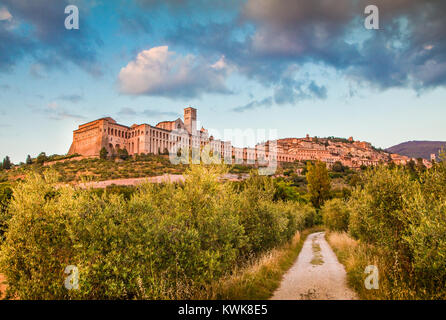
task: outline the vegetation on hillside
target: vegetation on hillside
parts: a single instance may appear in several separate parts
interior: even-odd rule
[[[187,167],[184,165],[175,165],[170,162],[169,158],[165,156],[149,155],[136,155],[135,157],[129,158],[126,154],[121,152],[120,155],[120,160],[116,160],[95,158],[87,158],[79,160],[68,158],[56,159],[65,161],[54,162],[58,160],[49,161],[41,155],[34,160],[32,160],[32,164],[28,165],[25,164],[9,170],[0,171],[0,181],[6,181],[10,180],[21,179],[31,172],[42,173],[50,167],[59,173],[60,182],[78,182],[84,179],[99,181],[106,180],[145,177],[155,176],[165,174],[182,174]]]
[[[274,181],[270,178],[253,175],[241,184],[219,181],[218,177],[226,172],[224,168],[211,166],[193,166],[186,171],[186,181],[181,184],[145,184],[138,187],[126,198],[121,194],[105,191],[100,194],[93,190],[81,189],[68,185],[59,186],[57,172],[51,170],[44,174],[30,173],[24,180],[13,187],[13,195],[7,210],[5,238],[0,247],[0,269],[8,280],[8,297],[18,297],[22,299],[175,299],[196,297],[211,284],[230,275],[235,270],[255,257],[259,257],[269,250],[285,244],[295,236],[296,232],[311,226],[314,220],[315,211],[311,206],[292,201],[274,200]],[[69,264],[79,268],[79,290],[68,290],[63,286],[67,275],[63,272]]]
[[[420,170],[411,167],[399,168],[380,167],[368,170],[363,173],[360,181],[347,202],[337,202],[335,207],[329,203],[323,208],[324,220],[330,229],[338,231],[346,228],[345,219],[349,215],[348,226],[349,235],[337,234],[327,237],[341,260],[345,263],[350,282],[363,298],[370,299],[446,299],[446,163],[442,161],[429,170]],[[379,268],[379,290],[366,290],[364,286],[364,270],[367,265],[375,265]]]

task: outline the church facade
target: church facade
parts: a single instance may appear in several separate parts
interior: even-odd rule
[[[190,107],[184,109],[184,122],[181,118],[171,121],[163,121],[154,126],[147,124],[135,124],[129,127],[118,123],[113,119],[109,117],[103,118],[80,125],[78,129],[73,132],[73,141],[68,154],[80,154],[84,156],[99,156],[100,150],[104,147],[111,154],[120,149],[126,149],[130,155],[139,154],[155,154],[166,153],[175,145],[182,147],[188,147],[192,139],[193,133],[197,132],[195,127],[196,121],[197,110]],[[207,139],[207,131],[203,129],[199,131],[199,137],[203,139]]]

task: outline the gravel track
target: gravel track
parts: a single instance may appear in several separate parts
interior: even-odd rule
[[[324,237],[324,232],[318,232],[309,235],[305,241],[297,260],[284,276],[280,286],[273,295],[272,300],[353,300],[358,299],[357,294],[347,287],[346,278],[346,273],[343,265],[338,261],[336,256]]]

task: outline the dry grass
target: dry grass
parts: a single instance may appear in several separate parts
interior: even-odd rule
[[[350,237],[347,233],[343,232],[331,232],[327,235],[327,239],[330,244],[340,250],[342,250],[355,249],[358,245],[358,241]]]
[[[335,252],[340,262],[344,264],[347,270],[351,269],[355,267],[357,263],[357,257],[358,241],[350,237],[347,233],[343,232],[329,232],[326,237],[328,242]]]
[[[328,242],[337,256],[339,260],[345,267],[347,274],[348,283],[359,295],[362,300],[403,299],[416,299],[415,292],[410,288],[410,284],[400,281],[391,283],[387,276],[393,271],[383,258],[383,254],[375,246],[363,244],[352,238],[346,232],[327,232],[326,237]],[[367,276],[364,269],[369,265],[374,265],[378,267],[379,273],[379,289],[373,289],[369,290],[365,288],[364,280]]]

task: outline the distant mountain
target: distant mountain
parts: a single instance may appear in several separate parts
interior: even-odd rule
[[[415,158],[422,158],[430,160],[430,155],[434,153],[438,156],[439,151],[441,148],[446,146],[446,141],[409,141],[391,147],[386,149],[386,151]]]

